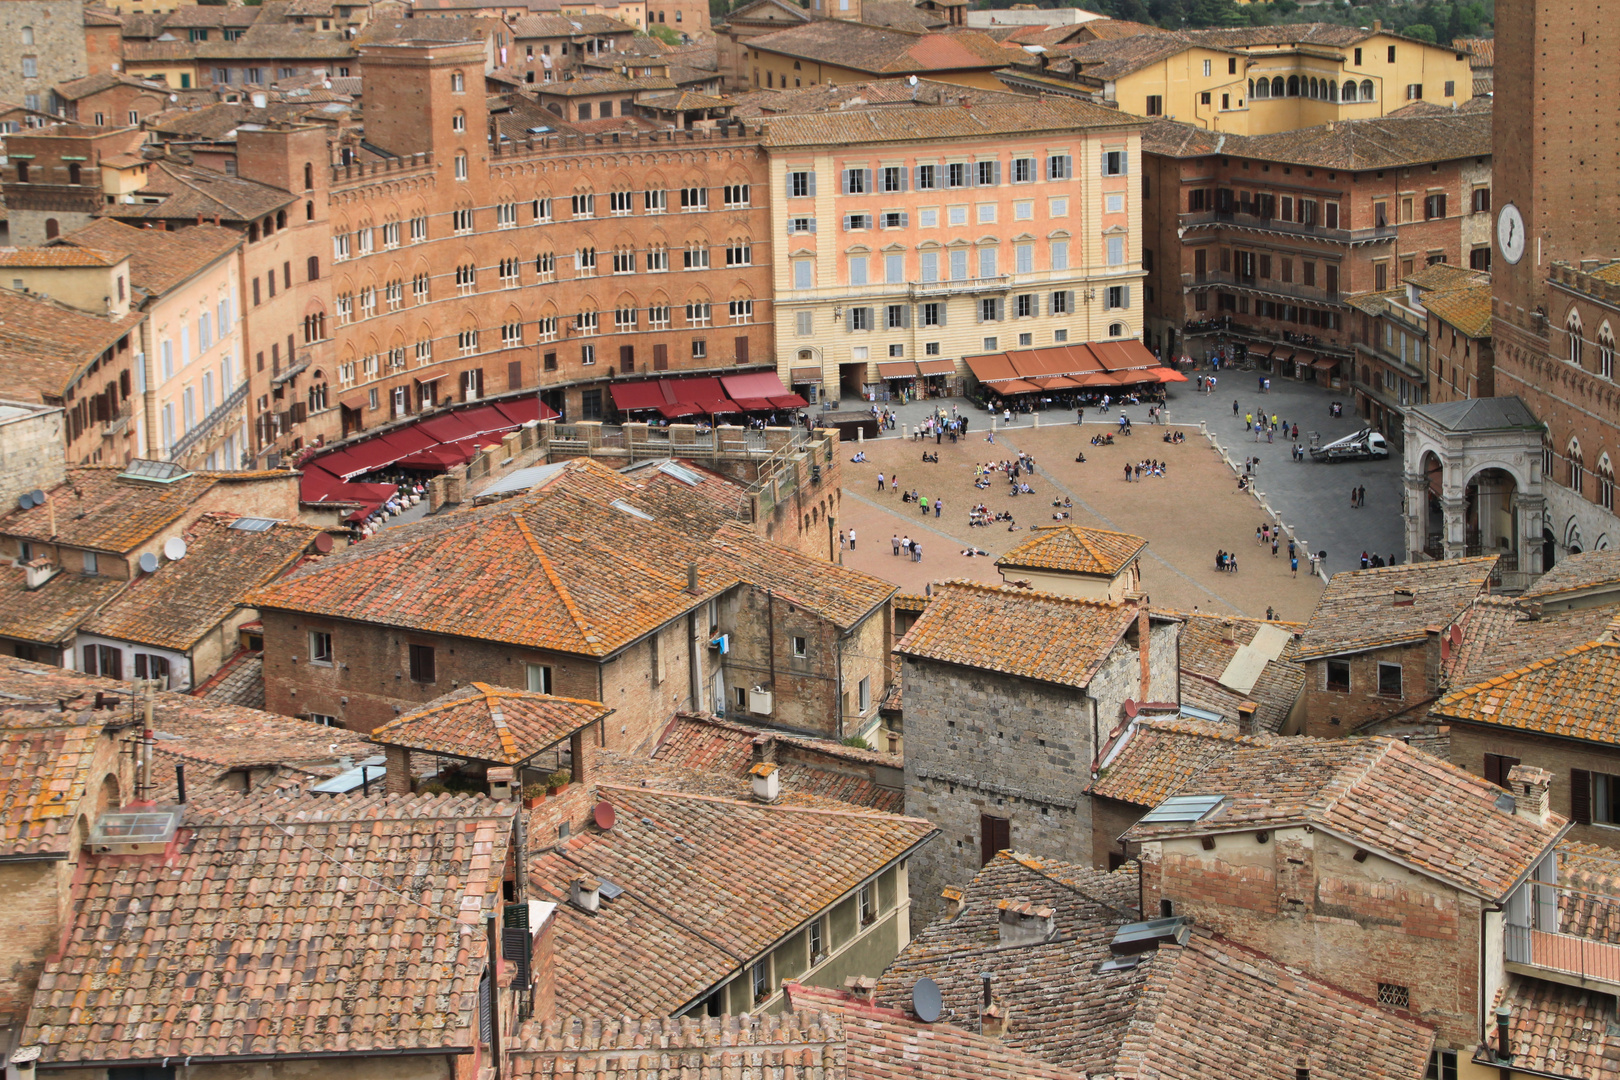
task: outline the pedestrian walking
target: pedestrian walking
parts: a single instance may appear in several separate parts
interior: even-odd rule
[[[1132,470],[1130,464],[1126,464],[1124,467],[1124,478],[1126,482],[1131,482]]]
[[[1356,508],[1357,488],[1353,486],[1350,497],[1350,508]]]
[[[1291,573],[1293,578],[1297,579],[1298,563],[1298,558],[1291,554],[1290,558],[1291,568]]]
[[[1253,413],[1244,413],[1245,423],[1245,430],[1248,431],[1252,429],[1253,425]]]
[[[900,553],[900,538],[897,534],[893,534],[891,538],[892,548],[892,554],[897,557]]]
[[[936,497],[933,503],[934,511],[934,515],[937,519],[941,517],[943,500]]]
[[[1234,399],[1232,405],[1234,418],[1239,414],[1239,403],[1237,399]]]
[[[1274,535],[1271,540],[1271,553],[1275,559],[1279,553],[1279,541]]]
[[[847,539],[844,531],[840,529],[839,538],[839,542],[840,550],[843,550],[847,548]]]
[[[1263,531],[1262,527],[1257,526],[1256,530],[1255,539],[1256,544],[1259,545],[1263,543]]]
[[[1274,621],[1276,617],[1275,612],[1273,607],[1268,605],[1266,612],[1266,621]]]
[[[1357,493],[1357,503],[1358,507],[1365,507],[1365,486],[1359,486]]]
[[[883,473],[879,472],[877,475],[877,490],[882,493],[885,489],[885,478]]]
[[[909,558],[912,545],[912,541],[907,534],[901,539],[900,544],[901,551]]]
[[[1291,559],[1295,557],[1296,553],[1296,545],[1294,540],[1290,539],[1288,543],[1288,552]]]
[[[924,495],[919,501],[922,516],[926,517],[929,510],[929,499]]]
[[[922,558],[920,543],[914,541],[912,547],[913,561],[920,563]]]
[[[853,527],[849,529],[848,538],[848,545],[850,550],[853,551],[856,546],[856,531]]]

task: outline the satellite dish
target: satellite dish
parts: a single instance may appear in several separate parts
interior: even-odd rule
[[[922,977],[917,980],[912,989],[912,999],[913,1011],[922,1022],[932,1024],[938,1020],[942,1012],[942,998],[937,984],[930,977]]]
[[[178,561],[186,555],[187,549],[185,542],[180,537],[173,537],[164,543],[163,553],[170,561]]]
[[[33,508],[35,504],[30,493],[24,493],[18,497],[18,505],[19,509],[26,510]]]
[[[330,534],[323,532],[316,535],[314,542],[314,546],[317,552],[324,554],[329,553],[333,548],[333,539]]]
[[[1139,712],[1139,705],[1132,699],[1127,699],[1124,703],[1124,709],[1128,717],[1135,718]]]
[[[918,85],[918,77],[914,75],[908,76],[908,86],[914,87]]]
[[[596,804],[593,811],[593,817],[597,826],[604,831],[611,830],[616,822],[616,811],[611,803],[605,800]]]
[[[1449,639],[1454,648],[1462,643],[1463,633],[1459,626],[1454,626],[1449,630]]]
[[[39,489],[35,489],[28,494],[36,506],[44,505],[46,501],[45,493]]]
[[[153,573],[159,568],[159,562],[156,555],[149,552],[143,554],[139,557],[138,564],[141,571],[145,573]]]

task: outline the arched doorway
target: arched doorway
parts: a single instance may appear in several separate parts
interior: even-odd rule
[[[1515,506],[1517,484],[1513,476],[1503,469],[1493,467],[1481,470],[1469,480],[1466,490],[1465,535],[1465,554],[1469,556],[1498,554],[1503,556],[1502,570],[1517,571],[1520,546],[1520,537]]]
[[[1424,496],[1420,510],[1420,533],[1423,553],[1436,560],[1444,558],[1444,543],[1445,539],[1444,512],[1442,499],[1444,470],[1440,459],[1432,451],[1422,454],[1421,469],[1424,480]]]

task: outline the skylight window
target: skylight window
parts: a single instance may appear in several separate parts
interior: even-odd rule
[[[1188,823],[1200,821],[1223,803],[1225,797],[1218,795],[1179,795],[1168,798],[1140,819],[1144,823]]]
[[[704,478],[692,470],[673,462],[665,461],[658,466],[659,471],[676,479],[690,486],[696,486],[702,483]]]
[[[153,481],[163,483],[170,483],[190,475],[186,469],[177,463],[135,458],[120,475],[125,478]]]
[[[614,508],[639,519],[649,521],[654,520],[652,516],[644,511],[628,503],[621,499],[612,501],[610,505]]]

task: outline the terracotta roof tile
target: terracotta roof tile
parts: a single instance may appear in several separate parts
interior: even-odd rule
[[[236,794],[189,803],[173,854],[162,859],[82,855],[65,951],[45,966],[22,1041],[43,1046],[42,1064],[161,1061],[168,1058],[470,1048],[477,1043],[477,988],[485,960],[484,913],[498,906],[514,808],[479,797],[245,798]]]
[[[1512,974],[1494,1004],[1509,1009],[1510,1043],[1516,1068],[1536,1075],[1566,1077],[1575,1080],[1615,1080],[1620,1077],[1620,1031],[1614,1023],[1614,996],[1597,990],[1587,990]],[[1497,1067],[1494,1058],[1480,1063],[1492,1068]]]
[[[820,20],[750,38],[751,47],[783,55],[825,63],[873,74],[899,74],[997,68],[1013,62],[1015,58],[990,37],[978,31],[960,30],[949,33],[936,33],[835,20]]]
[[[497,687],[477,681],[434,700],[422,709],[397,719],[371,732],[374,742],[510,765],[519,765],[579,730],[592,724],[614,711],[601,703]]]
[[[1527,600],[1552,598],[1558,595],[1609,586],[1620,592],[1620,550],[1599,550],[1565,556],[1521,594],[1521,598]]]
[[[206,219],[218,218],[223,221],[253,221],[291,205],[296,199],[290,192],[242,177],[227,176],[209,169],[194,167],[175,162],[161,161],[151,163],[146,183],[138,194],[143,198],[162,198],[155,204],[140,202],[118,205],[113,211],[121,218],[133,217],[195,221],[199,215]]]
[[[864,144],[906,141],[920,139],[986,138],[997,135],[1112,127],[1128,130],[1144,121],[1098,105],[1071,99],[1032,99],[1025,95],[1022,102],[993,101],[966,108],[956,105],[898,109],[858,109],[789,116],[783,115],[765,118],[765,144],[775,147]]]
[[[846,991],[791,983],[786,988],[792,1009],[821,1009],[840,1017],[847,1042],[847,1069],[850,1080],[1085,1080],[1079,1071],[1055,1065],[1007,1045],[1003,1040],[947,1024],[927,1024],[902,1009],[872,1004]]]
[[[1494,66],[1494,38],[1457,38],[1452,41],[1453,48],[1469,53],[1471,66],[1477,68],[1490,68]]]
[[[61,267],[112,267],[118,265],[125,257],[91,249],[60,246],[38,248],[0,248],[0,268]]]
[[[60,304],[0,289],[0,396],[27,401],[42,401],[49,397],[60,401],[91,364],[146,319],[145,313],[133,312],[120,319],[91,316]]]
[[[611,831],[579,833],[529,861],[530,880],[542,896],[559,902],[555,944],[557,1000],[589,1001],[608,1015],[666,1015],[707,995],[710,989],[861,883],[935,834],[927,821],[854,810],[812,809],[602,784],[598,795],[615,806],[617,821]],[[606,879],[625,890],[590,916],[567,903],[570,882],[583,874]]]
[[[104,217],[62,238],[63,243],[130,256],[132,284],[154,295],[167,293],[244,243],[243,235],[233,230],[210,224],[194,225],[178,231],[135,228]]]
[[[731,1075],[745,1059],[750,1068],[774,1080],[846,1080],[846,1039],[838,1015],[808,1008],[775,1014],[634,1019],[629,1017],[601,1018],[557,1017],[544,1022],[525,1021],[508,1056],[511,1080],[685,1080]]]
[[[275,578],[302,557],[321,529],[296,523],[280,522],[262,531],[233,528],[229,515],[204,515],[184,534],[188,549],[183,560],[166,562],[155,573],[139,577],[125,592],[82,624],[83,631],[105,637],[185,652],[220,626],[243,602],[248,593]]]
[[[1177,121],[1155,120],[1144,134],[1143,152],[1180,157],[1196,157],[1216,154],[1348,171],[1391,168],[1491,154],[1492,124],[1488,98],[1483,104],[1469,108],[1346,121],[1265,135],[1248,136],[1207,132]]]
[[[74,714],[4,711],[4,699],[0,697],[0,856],[11,858],[24,855],[67,854],[74,840],[71,834],[103,729],[93,713]]]
[[[262,710],[266,702],[263,678],[263,651],[240,649],[203,683],[192,691],[194,695],[210,703],[235,705]]]
[[[1184,620],[1179,642],[1182,704],[1215,712],[1231,723],[1240,721],[1240,706],[1254,704],[1254,731],[1278,733],[1297,701],[1306,677],[1305,668],[1294,659],[1298,635],[1304,628],[1302,624],[1205,613],[1164,613]],[[1296,635],[1274,659],[1267,660],[1253,684],[1243,690],[1241,677],[1234,681],[1227,670],[1244,646],[1251,646],[1267,625]],[[1236,682],[1236,687],[1223,684],[1223,677]]]
[[[1321,740],[1292,738],[1235,751],[1209,764],[1172,793],[1179,796],[1220,795],[1223,802],[1197,822],[1137,823],[1123,835],[1135,843],[1172,837],[1271,829],[1286,825],[1309,825],[1334,833],[1348,842],[1384,854],[1454,886],[1494,902],[1501,899],[1558,836],[1566,821],[1555,815],[1538,824],[1496,805],[1502,789],[1402,742],[1383,738]]]
[[[1512,598],[1482,595],[1461,621],[1462,639],[1443,659],[1445,685],[1457,691],[1603,637],[1620,609],[1614,605],[1548,613],[1534,617]]]
[[[1089,788],[1090,794],[1143,807],[1154,807],[1211,764],[1238,748],[1268,745],[1270,738],[1241,735],[1234,726],[1193,720],[1153,719],[1134,720],[1117,746],[1105,754],[1099,775]]]
[[[753,728],[707,715],[680,714],[667,730],[654,753],[656,770],[688,769],[722,780],[711,791],[745,798],[752,787],[747,773],[756,760],[756,745],[779,765],[782,799],[794,803],[803,793],[892,813],[904,812],[904,790],[880,785],[870,775],[876,768],[900,769],[900,759],[844,746],[834,741],[801,738],[766,729]],[[824,759],[826,767],[796,757],[797,750],[817,760]]]
[[[935,584],[931,603],[895,649],[900,655],[990,670],[1051,683],[1079,687],[1087,687],[1108,654],[1137,617],[1136,607],[959,580]]]
[[[1149,543],[1146,539],[1126,533],[1071,525],[1036,527],[1028,539],[1008,551],[996,560],[996,566],[1017,569],[1040,569],[1101,576],[1113,578],[1138,559]]]
[[[1423,297],[1423,305],[1428,311],[1473,339],[1488,338],[1491,334],[1491,287],[1487,284],[1433,293]]]
[[[628,36],[635,33],[635,27],[611,17],[595,14],[532,14],[515,19],[510,25],[514,40],[519,41],[530,38],[569,38],[588,35],[621,33]]]
[[[1486,592],[1499,557],[1493,556],[1443,560],[1345,572],[1333,575],[1299,641],[1295,660],[1304,661],[1422,640],[1431,626],[1443,631],[1467,610],[1476,598]]]
[[[1607,744],[1620,743],[1620,718],[1616,717],[1613,703],[1620,686],[1620,642],[1593,641],[1445,695],[1430,710],[1435,718],[1481,724]]]
[[[82,622],[116,597],[125,588],[125,582],[113,578],[59,571],[43,585],[31,591],[26,586],[26,569],[8,562],[0,565],[0,637],[47,645],[59,645],[69,642]]]
[[[124,554],[140,546],[182,517],[216,482],[216,474],[194,472],[170,483],[158,483],[121,477],[122,467],[88,466],[68,469],[66,482],[47,493],[54,506],[55,531],[52,527],[53,509],[50,505],[24,510],[15,508],[0,518],[0,534],[41,542],[54,542],[69,547]]]

